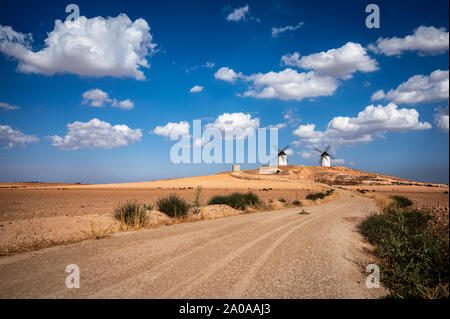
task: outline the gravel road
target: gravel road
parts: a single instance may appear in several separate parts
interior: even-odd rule
[[[339,199],[304,209],[310,214],[299,214],[300,209],[248,214],[118,234],[106,239],[88,241],[0,258],[0,298],[378,298],[387,292],[382,289],[367,289],[365,283],[364,268],[360,265],[372,261],[366,251],[368,247],[354,228],[365,212],[376,209],[372,199],[352,195],[346,191],[339,190]],[[70,264],[77,264],[80,270],[80,288],[66,288],[66,266]]]

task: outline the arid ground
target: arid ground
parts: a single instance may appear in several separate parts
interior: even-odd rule
[[[91,185],[24,183],[0,184],[0,254],[0,297],[202,297],[287,297],[355,297],[370,298],[384,295],[383,291],[369,291],[364,287],[363,265],[372,258],[366,253],[370,248],[356,231],[356,225],[367,212],[375,211],[394,194],[408,196],[416,207],[428,211],[448,230],[448,186],[415,182],[384,175],[362,172],[341,167],[323,168],[319,167],[287,166],[274,175],[260,175],[257,170],[219,174],[208,176],[136,183]],[[134,199],[147,204],[155,203],[158,199],[174,192],[191,203],[196,195],[198,185],[202,187],[200,198],[202,205],[201,214],[189,216],[186,223],[169,217],[155,209],[147,212],[150,217],[148,225],[137,231],[127,231],[113,216],[114,208],[127,200]],[[41,269],[41,280],[64,277],[64,263],[77,263],[85,269],[85,288],[75,295],[51,280],[41,290],[42,282],[27,283],[26,279],[32,269]],[[240,211],[224,205],[206,206],[207,201],[214,195],[249,191],[256,193],[266,204],[265,209]],[[327,191],[335,188],[333,195],[315,202],[305,199],[308,193]],[[343,277],[335,282],[329,271],[342,271]],[[300,200],[303,207],[292,207],[293,200]],[[140,277],[147,285],[135,285]],[[307,214],[298,214],[304,208]],[[317,291],[318,286],[328,288]],[[53,260],[52,266],[46,265]]]
[[[413,182],[390,176],[357,171],[341,167],[328,168],[300,166],[287,166],[281,168],[278,175],[260,175],[258,170],[253,170],[233,173],[227,172],[207,176],[134,183],[92,185],[29,183],[0,183],[0,254],[6,254],[79,241],[85,239],[102,237],[120,230],[117,222],[113,217],[114,208],[128,200],[134,199],[146,204],[154,204],[159,198],[172,194],[176,194],[190,202],[194,200],[197,190],[197,186],[201,186],[200,201],[204,206],[212,196],[251,191],[255,193],[267,204],[269,209],[280,209],[289,207],[289,202],[300,200],[305,207],[315,203],[305,199],[307,194],[339,187],[354,191],[358,195],[362,195],[357,190],[361,189],[370,190],[365,194],[377,199],[385,198],[393,194],[404,195],[412,199],[417,207],[426,209],[448,224],[448,186],[444,185]],[[204,213],[207,218],[231,215],[239,213],[226,207],[206,207]],[[154,211],[151,226],[174,223],[163,214]]]

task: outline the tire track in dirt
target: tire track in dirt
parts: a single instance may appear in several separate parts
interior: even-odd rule
[[[200,242],[212,235],[217,236],[217,232],[223,230],[227,235],[238,225],[245,223],[250,223],[259,219],[258,213],[244,215],[250,217],[246,220],[238,219],[234,219],[232,215],[230,220],[225,219],[213,229],[188,229],[183,232],[176,231],[156,240],[166,240],[169,238],[180,245],[171,250],[171,246],[167,247],[163,254],[170,255],[177,252],[177,249],[181,251],[185,249],[184,245],[190,244],[195,245],[195,242]],[[130,245],[135,245],[135,242],[131,243],[124,242],[124,247],[117,248],[113,251],[102,252],[102,259],[107,260],[113,260],[121,255],[138,262],[137,258],[144,260],[151,256],[160,257],[157,252],[153,255],[142,256],[143,250],[149,253],[147,249],[155,245],[155,241],[147,240],[139,246],[139,250],[134,249],[130,250]],[[9,265],[7,264],[24,262],[32,256],[36,256],[45,259],[44,255],[47,251],[63,249],[71,249],[72,245],[67,246],[59,246],[28,253],[15,255],[8,258],[0,258],[0,269]],[[65,266],[70,263],[63,257],[61,261],[50,267],[46,264],[45,268],[41,268],[41,275],[44,276],[61,273],[61,269],[65,269]],[[13,286],[21,282],[34,279],[36,275],[24,276],[23,273],[19,276],[15,276],[15,279],[3,283],[3,289]],[[125,242],[127,237],[135,235],[144,235],[143,232],[154,231],[158,231],[160,228],[151,229],[138,231],[119,233],[115,236],[121,236]],[[84,263],[84,268],[97,265],[99,256],[94,253]],[[282,214],[262,212],[270,217],[262,222],[266,224],[274,220],[283,218]],[[92,241],[85,241],[76,245],[87,243]],[[191,225],[187,224],[180,224],[181,227]],[[15,267],[11,264],[12,272]],[[106,238],[105,240],[109,240],[114,238]],[[168,227],[173,227],[176,225],[172,225]],[[213,221],[218,221],[218,218]]]
[[[232,238],[236,239],[240,235],[248,235],[248,229],[243,229],[238,232],[229,232],[227,235],[207,241],[202,245],[182,254],[155,266],[127,280],[105,288],[89,296],[95,298],[107,292],[112,292],[122,286],[133,285],[137,290],[141,286],[148,284],[148,283],[157,279],[169,270],[176,267],[176,263],[189,256],[205,249],[217,243],[223,242],[225,239]],[[283,211],[275,218],[271,218],[267,220],[264,220],[263,225],[253,230],[254,231],[258,231],[273,227],[273,222],[278,221],[282,221],[286,218],[293,215],[285,215],[291,211]],[[236,223],[232,226],[248,227],[254,220],[247,220],[242,222]],[[158,273],[154,271],[163,270]]]
[[[230,298],[239,299],[244,297],[242,295],[246,288],[251,282],[254,277],[258,271],[270,257],[279,245],[284,241],[291,235],[300,228],[318,219],[329,215],[338,209],[336,207],[329,212],[323,214],[304,222],[299,225],[295,226],[282,235],[271,244],[258,258],[251,266],[242,276],[243,278],[237,283],[232,291]]]
[[[172,264],[195,253],[212,244],[226,240],[226,239],[238,235],[232,230],[242,227],[247,227],[253,223],[262,224],[257,229],[271,226],[273,222],[280,221],[286,218],[286,212],[283,211],[278,214],[278,212],[270,213],[265,212],[267,219],[261,220],[261,213],[249,214],[245,220],[237,219],[230,221],[221,220],[227,224],[214,225],[214,228],[201,229],[193,233],[200,233],[199,237],[186,239],[180,238],[172,238],[170,239],[181,244],[178,248],[170,251],[165,251],[163,256],[155,255],[141,254],[149,246],[155,245],[154,241],[150,241],[145,246],[141,246],[137,249],[131,251],[127,248],[112,252],[108,255],[112,261],[118,254],[124,258],[132,260],[137,266],[130,268],[123,269],[123,265],[112,265],[115,269],[107,273],[102,276],[98,276],[90,280],[83,280],[84,285],[97,287],[106,281],[106,278],[112,279],[111,277],[117,279],[112,286],[105,287],[90,296],[91,297],[101,296],[102,293],[110,292],[111,294],[121,286],[126,286],[130,285],[136,287],[148,278],[157,279]],[[47,298],[60,297],[67,293],[67,289],[61,289],[59,292],[48,295]],[[95,267],[98,262],[95,258],[90,258],[91,263],[81,267],[88,271],[90,267]],[[159,270],[164,270],[160,274],[154,272]],[[162,262],[160,261],[167,257],[170,258]],[[154,265],[156,259],[159,263]],[[203,243],[199,247],[198,242]],[[214,236],[215,237],[211,240],[208,239]],[[153,257],[149,262],[149,257]],[[187,247],[190,250],[186,251]],[[137,260],[135,256],[139,257]]]
[[[224,267],[234,259],[266,238],[294,225],[299,222],[298,219],[288,224],[281,226],[269,232],[264,234],[253,240],[241,247],[237,250],[229,254],[205,268],[204,269],[201,274],[195,275],[189,278],[183,282],[177,285],[163,294],[161,298],[182,298],[187,292],[191,290],[196,286],[206,280],[219,270]],[[324,213],[312,218],[316,219],[323,216],[328,214],[330,210],[334,210],[331,208]],[[302,221],[299,226],[304,225],[302,224],[306,221]],[[183,286],[188,287],[183,289]],[[296,226],[293,227],[297,228]]]

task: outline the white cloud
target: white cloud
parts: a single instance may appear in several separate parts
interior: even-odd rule
[[[157,126],[152,133],[162,136],[167,137],[173,136],[174,137],[178,137],[181,135],[189,135],[190,126],[188,122],[184,121],[180,121],[179,123],[174,123],[170,122],[168,123],[164,126]]]
[[[203,65],[201,66],[207,68],[212,69],[215,65],[215,63],[211,62],[207,62]]]
[[[185,70],[185,72],[189,74],[191,72],[199,68],[199,67],[204,68],[212,69],[215,65],[215,63],[209,61],[204,64],[198,65],[197,64],[189,67],[182,67],[183,70]]]
[[[426,122],[419,122],[419,113],[414,109],[398,108],[393,102],[385,106],[379,105],[369,105],[354,118],[338,116],[332,119],[329,123],[325,131],[315,131],[315,124],[301,125],[292,133],[301,139],[296,143],[309,147],[328,144],[330,143],[336,146],[352,145],[356,143],[372,141],[374,136],[381,136],[388,131],[393,132],[404,132],[410,130],[421,130],[430,129],[431,125]]]
[[[106,102],[112,102],[107,93],[99,89],[92,89],[87,91],[82,94],[83,99],[82,103],[85,104],[89,104],[90,106],[97,107],[103,107]]]
[[[283,119],[287,120],[287,123],[290,125],[295,125],[302,121],[300,117],[298,116],[297,111],[298,113],[298,108],[296,107],[292,107],[283,112]]]
[[[226,67],[221,67],[214,75],[216,79],[218,79],[229,82],[233,82],[239,77],[243,77],[242,73],[235,73],[233,69]]]
[[[281,129],[286,127],[288,125],[285,123],[278,123],[280,124],[273,125],[269,125],[268,128],[274,128]]]
[[[141,140],[142,136],[141,129],[132,129],[125,125],[113,125],[95,118],[87,122],[81,122],[77,121],[66,125],[68,132],[63,138],[57,135],[47,137],[52,141],[52,145],[62,150],[78,150],[88,148],[99,148],[110,149],[124,146],[135,143]]]
[[[202,139],[196,139],[194,143],[195,146],[200,147],[204,147],[210,143],[210,140],[208,138],[204,137],[200,138]]]
[[[113,107],[117,107],[126,110],[130,110],[134,108],[134,102],[128,99],[122,101],[118,101],[120,102],[114,101],[112,105]]]
[[[302,57],[296,52],[290,55],[286,55],[282,57],[282,62],[287,65],[299,67],[314,70],[307,72],[299,72],[291,68],[287,68],[278,72],[271,71],[266,73],[259,73],[248,76],[238,73],[227,67],[223,67],[216,72],[215,77],[230,82],[234,82],[238,77],[252,84],[241,96],[247,96],[258,98],[276,98],[284,100],[295,100],[300,101],[306,98],[310,98],[333,95],[340,84],[339,78],[347,79],[351,78],[353,73],[358,71],[363,72],[371,72],[378,69],[378,65],[376,61],[368,56],[366,51],[360,44],[349,42],[342,47]]]
[[[279,72],[274,72],[272,71],[264,74],[260,73],[251,75],[245,78],[252,83],[252,87],[242,95],[258,98],[278,98],[284,100],[295,100],[299,101],[305,98],[323,96],[328,96],[333,95],[338,86],[338,81],[331,77],[324,75],[320,75],[312,71],[299,73],[295,70],[289,68]]]
[[[332,159],[332,163],[335,164],[341,165],[345,164],[345,160],[343,159],[335,158],[337,159]]]
[[[352,74],[358,71],[363,72],[371,72],[379,69],[377,61],[368,56],[366,50],[358,43],[349,42],[339,48],[335,49],[331,49],[325,52],[314,53],[300,58],[300,54],[297,52],[285,55],[280,60],[286,65],[299,67],[305,69],[319,71],[336,78],[348,79],[352,77]]]
[[[99,89],[92,89],[83,93],[82,96],[83,97],[82,104],[88,104],[93,107],[104,107],[106,103],[110,103],[112,107],[117,107],[126,110],[130,110],[134,108],[134,104],[131,100],[127,99],[122,101],[118,101],[109,97],[108,93],[105,92]]]
[[[41,50],[34,52],[31,47],[32,38],[31,34],[23,34],[15,31],[10,27],[0,26],[0,52],[12,57],[18,60],[18,71],[26,73],[35,73],[49,75],[68,73],[75,74],[82,76],[97,77],[109,76],[114,77],[129,77],[144,81],[145,76],[141,69],[150,67],[147,58],[155,49],[156,44],[152,42],[153,38],[148,23],[142,18],[138,19],[133,22],[125,14],[121,14],[116,17],[96,17],[89,19],[83,16],[71,21],[56,20],[54,28],[45,40],[45,45]]]
[[[294,31],[300,28],[304,23],[305,22],[300,22],[296,25],[292,26],[288,25],[283,27],[274,27],[271,29],[272,37],[276,37],[281,33],[289,31]]]
[[[317,154],[312,150],[303,150],[297,153],[304,159],[309,159],[316,158],[317,156]]]
[[[231,21],[238,21],[245,20],[246,16],[249,12],[249,5],[245,5],[244,7],[237,8],[232,11],[226,18],[226,20]]]
[[[242,139],[253,134],[255,129],[259,127],[260,122],[260,118],[254,118],[249,114],[245,114],[241,112],[235,113],[225,113],[217,117],[217,119],[212,123],[206,125],[205,128],[214,128],[220,130],[224,134],[226,138],[230,139],[231,138]]]
[[[192,93],[197,93],[202,92],[204,88],[203,86],[195,85],[195,86],[191,88],[189,92]]]
[[[386,95],[384,91],[383,90],[379,90],[375,92],[371,97],[371,101],[374,101],[384,99],[386,98]]]
[[[15,110],[20,108],[19,106],[8,104],[9,103],[0,102],[0,109],[7,110]]]
[[[386,99],[394,103],[400,104],[403,103],[407,104],[428,103],[446,100],[449,98],[449,70],[436,70],[428,76],[424,75],[416,75],[408,79],[408,81],[401,84],[395,89],[391,89],[386,93],[382,90],[378,90],[372,95],[371,100],[373,101],[382,99]]]
[[[436,113],[434,114],[435,122],[436,125],[439,130],[445,132],[449,133],[449,108],[447,105],[447,107],[443,109],[441,108],[437,108],[435,109]]]
[[[292,156],[294,153],[295,152],[291,149],[287,149],[283,151],[286,153],[285,154],[289,156]]]
[[[26,144],[39,142],[39,138],[33,135],[28,135],[24,134],[18,130],[13,130],[10,126],[6,125],[0,125],[0,144],[6,144],[6,148],[11,148],[15,146],[26,146]]]
[[[406,51],[416,51],[421,55],[435,55],[447,52],[449,49],[449,34],[445,28],[438,28],[431,26],[429,27],[421,26],[414,30],[413,34],[402,38],[395,37],[391,38],[379,38],[375,44],[368,45],[369,49],[377,53],[389,56],[396,55],[400,55]]]

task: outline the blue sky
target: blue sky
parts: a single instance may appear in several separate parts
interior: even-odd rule
[[[448,183],[449,164],[448,101],[448,28],[448,1],[150,1],[76,1],[81,15],[77,31],[65,21],[68,2],[40,1],[17,1],[12,4],[3,4],[0,19],[0,181],[31,181],[99,183],[137,181],[208,174],[231,169],[229,164],[172,164],[168,154],[173,144],[164,134],[169,131],[168,123],[178,124],[196,119],[219,128],[226,117],[236,126],[244,128],[259,119],[257,127],[284,126],[279,131],[279,146],[291,144],[290,164],[317,165],[318,159],[311,149],[331,144],[339,165],[417,180]],[[367,28],[365,7],[374,2],[380,7],[380,28]],[[202,87],[201,92],[189,92],[196,85]],[[244,164],[242,168],[254,168],[258,164]],[[72,131],[66,126],[72,123]]]

